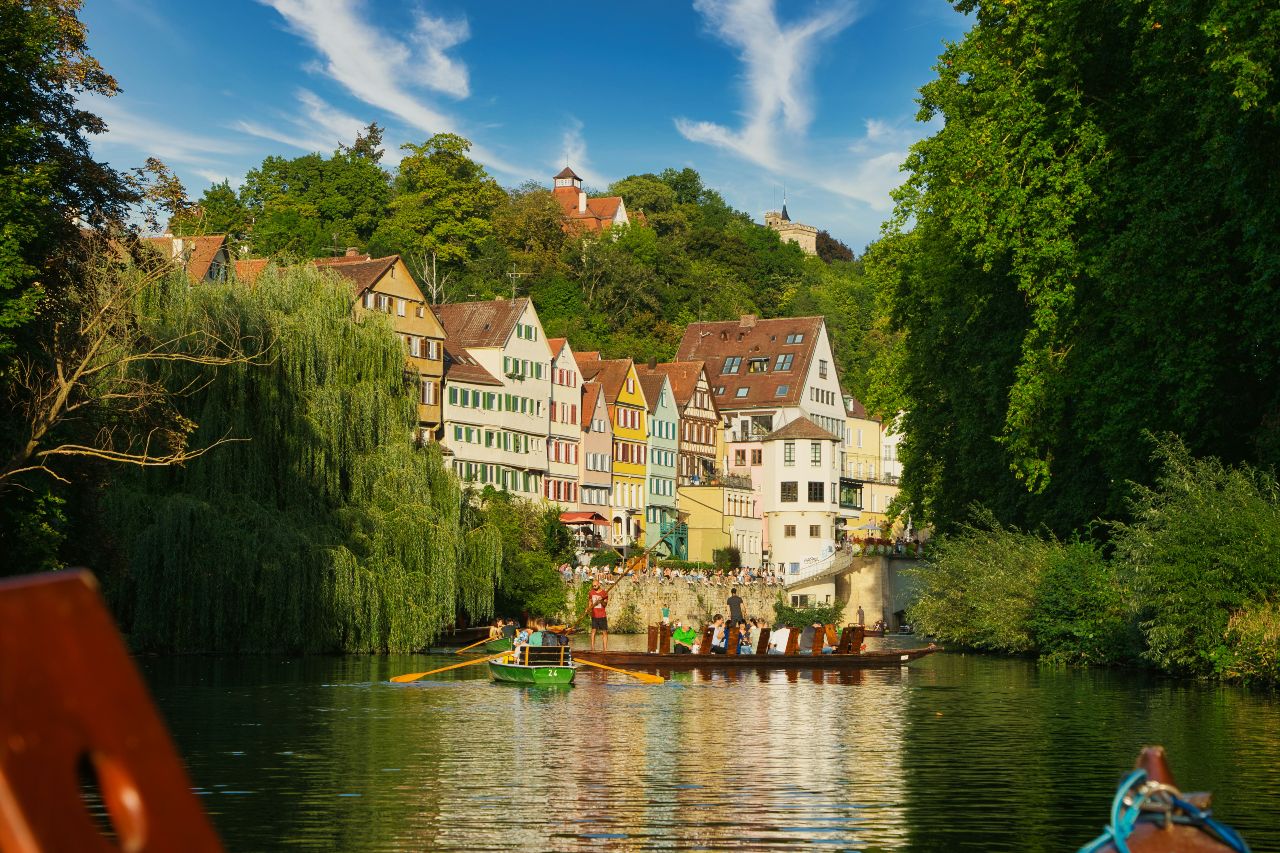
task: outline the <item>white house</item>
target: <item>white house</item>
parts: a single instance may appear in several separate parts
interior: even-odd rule
[[[840,438],[801,416],[761,440],[764,455],[762,493],[764,524],[770,546],[770,562],[790,575],[800,574],[806,567],[834,555],[837,541],[838,496],[841,467],[839,458]]]
[[[526,498],[541,498],[548,469],[546,443],[550,432],[549,405],[551,398],[551,352],[531,300],[522,298],[432,306],[447,334],[446,351],[443,445],[453,457],[453,469],[464,479],[506,490]]]

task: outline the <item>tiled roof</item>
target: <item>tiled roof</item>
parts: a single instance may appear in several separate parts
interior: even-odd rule
[[[849,417],[867,420],[875,420],[868,413],[864,405],[855,397],[851,396],[847,398],[846,412]]]
[[[549,338],[547,342],[551,350],[553,358],[558,356],[567,342],[567,338]]]
[[[584,381],[582,385],[583,393],[583,415],[582,420],[584,427],[589,426],[599,401],[603,394],[603,390],[600,383],[592,381]]]
[[[652,370],[646,365],[636,365],[637,371],[642,374],[652,372],[664,374],[670,381],[674,398],[680,406],[685,406],[689,403],[698,384],[699,377],[703,371],[705,362],[699,361],[682,361],[657,364]]]
[[[613,221],[622,203],[622,197],[598,197],[588,198],[587,205],[588,212],[603,220]]]
[[[563,170],[553,177],[557,179],[564,178],[571,178],[581,180],[581,178],[567,165]]]
[[[633,363],[631,359],[612,359],[598,361],[599,369],[594,375],[594,379],[601,385],[607,404],[615,404],[624,387],[624,382]],[[582,374],[586,375],[585,369]]]
[[[189,278],[194,284],[204,280],[219,251],[226,247],[226,234],[216,235],[179,237],[165,236],[144,238],[145,242],[153,246],[168,258],[177,260],[179,254],[189,254],[186,260],[186,267]]]
[[[666,379],[665,375],[658,373],[646,373],[637,375],[645,397],[648,411],[653,414],[658,406],[662,387]]]
[[[703,360],[716,404],[723,411],[794,405],[798,403],[824,321],[821,316],[793,318],[758,319],[748,314],[738,320],[692,323],[687,326],[677,353],[678,361]],[[779,355],[792,354],[790,370],[775,372]],[[725,360],[732,357],[741,358],[736,373],[723,373]],[[751,358],[766,359],[765,371],[749,373]],[[714,389],[724,385],[725,394],[715,395]],[[795,340],[796,336],[802,336],[798,343],[787,343],[788,338]],[[738,396],[743,387],[746,394]]]
[[[576,352],[576,359],[584,380],[594,380],[600,372],[602,364],[599,351]]]
[[[315,259],[310,262],[320,268],[330,269],[335,273],[353,283],[355,295],[359,296],[379,281],[400,259],[400,255],[393,255],[376,259],[329,258]]]
[[[254,284],[271,260],[266,258],[249,258],[234,261],[234,269],[236,278],[247,284]]]
[[[313,259],[312,263],[325,266],[339,264],[356,263],[373,260],[371,256],[367,254],[347,254],[345,255]]]
[[[503,383],[490,373],[472,356],[463,348],[451,345],[447,341],[444,346],[444,377],[446,382],[462,382],[473,384],[496,386],[501,387]]]
[[[780,440],[808,439],[819,440],[826,440],[838,442],[839,438],[830,432],[815,424],[806,417],[801,416],[782,427],[768,434],[761,441],[766,442]]]
[[[444,328],[449,339],[459,346],[468,348],[487,347],[501,347],[505,345],[529,302],[528,298],[523,297],[513,300],[503,298],[485,301],[455,303],[433,306],[433,310]]]

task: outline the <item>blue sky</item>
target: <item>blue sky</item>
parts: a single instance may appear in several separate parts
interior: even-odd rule
[[[213,181],[230,178],[234,184],[267,155],[297,156],[312,150],[331,151],[371,120],[385,126],[389,162],[402,142],[422,142],[435,132],[454,131],[473,141],[473,153],[504,186],[535,180],[545,184],[567,162],[596,189],[630,174],[691,166],[734,205],[758,218],[780,204],[784,185],[792,218],[826,229],[859,251],[876,236],[908,146],[931,129],[915,122],[917,88],[929,79],[944,41],[959,39],[967,23],[942,0],[663,0],[641,3],[318,0],[229,0],[197,4],[141,0],[90,0],[83,11],[92,51],[124,89],[120,96],[87,104],[107,120],[110,132],[95,140],[96,154],[122,169],[157,155],[180,175],[194,198]]]

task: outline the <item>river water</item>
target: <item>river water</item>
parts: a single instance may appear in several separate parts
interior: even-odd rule
[[[1100,833],[1115,786],[1144,743],[1164,743],[1183,788],[1215,790],[1215,814],[1244,833],[1255,851],[1280,850],[1280,703],[1274,695],[1177,682],[1128,672],[1047,670],[1028,662],[945,652],[898,669],[823,676],[812,673],[680,673],[656,687],[583,668],[574,688],[523,688],[492,684],[481,664],[408,685],[388,684],[389,676],[459,661],[457,656],[142,659],[142,667],[206,807],[229,850],[607,850],[788,849],[954,851],[1070,851]],[[612,638],[618,647],[639,638]]]

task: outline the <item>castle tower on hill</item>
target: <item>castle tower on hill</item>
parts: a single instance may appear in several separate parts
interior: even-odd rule
[[[818,229],[814,226],[794,222],[790,219],[785,200],[781,212],[775,211],[769,211],[765,213],[765,222],[766,226],[778,232],[781,239],[795,243],[808,255],[817,255],[816,240]]]

